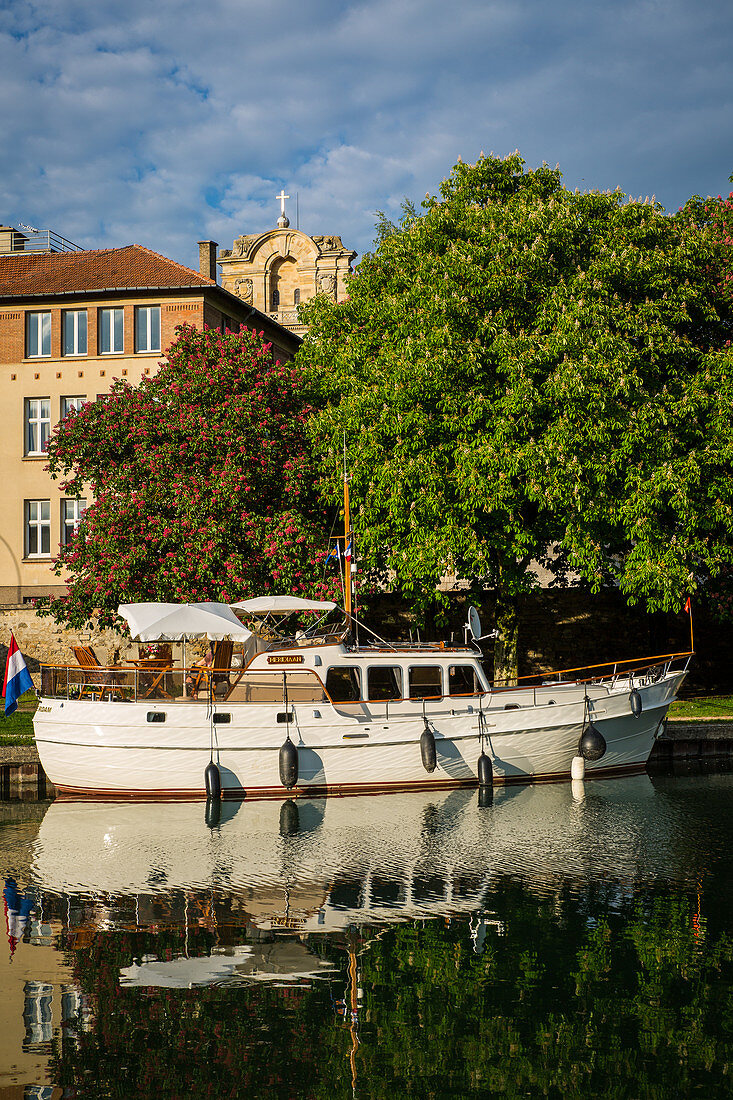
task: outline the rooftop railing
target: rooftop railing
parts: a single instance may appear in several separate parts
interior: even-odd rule
[[[13,251],[38,252],[48,251],[53,252],[74,252],[83,251],[84,249],[51,230],[38,230],[30,231],[26,229],[16,231],[16,246]]]

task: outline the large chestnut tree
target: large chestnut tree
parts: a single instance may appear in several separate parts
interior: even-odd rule
[[[538,585],[537,562],[552,568],[559,580],[571,576],[594,593],[609,584],[650,610],[681,610],[686,596],[733,558],[733,503],[731,420],[733,405],[729,300],[716,292],[718,255],[706,230],[684,215],[669,216],[654,202],[630,201],[621,192],[583,194],[565,189],[558,169],[526,170],[520,155],[455,165],[437,196],[427,197],[420,211],[407,207],[399,226],[382,221],[376,245],[349,282],[349,299],[339,305],[319,296],[300,309],[311,330],[297,356],[309,369],[324,497],[334,505],[338,499],[337,459],[346,435],[362,563],[424,608],[441,597],[437,586],[446,573],[466,582],[477,595],[492,588],[497,594],[495,677],[512,679],[517,673],[517,599]]]

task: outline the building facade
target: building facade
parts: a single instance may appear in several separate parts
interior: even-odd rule
[[[357,253],[344,247],[340,235],[308,235],[291,227],[283,208],[276,228],[265,232],[238,236],[230,249],[222,249],[218,259],[222,285],[243,302],[252,306],[299,336],[305,335],[306,326],[299,322],[297,306],[318,294],[325,294],[338,303],[347,297],[346,280]]]
[[[4,423],[0,443],[0,466],[5,490],[4,519],[0,533],[0,604],[6,607],[30,602],[34,597],[64,590],[51,568],[59,546],[65,542],[79,520],[87,501],[65,497],[47,471],[46,446],[54,425],[72,408],[106,395],[115,379],[126,379],[132,384],[155,372],[180,323],[239,331],[241,325],[263,333],[279,359],[290,359],[300,344],[299,338],[249,303],[216,283],[216,243],[200,242],[201,271],[196,272],[136,244],[118,249],[82,250],[51,233],[26,234],[10,227],[0,227],[0,399]]]

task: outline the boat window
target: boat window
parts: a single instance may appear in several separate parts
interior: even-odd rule
[[[481,689],[474,666],[470,665],[455,665],[449,667],[449,692],[450,696],[459,695],[477,694]]]
[[[403,883],[387,879],[374,875],[371,881],[371,898],[373,906],[390,908],[398,905],[405,900],[405,889]]]
[[[369,667],[367,673],[368,695],[369,700],[396,700],[402,698],[402,670],[397,666]]]
[[[358,701],[361,696],[359,669],[355,666],[336,666],[328,669],[325,686],[328,694],[333,702],[349,702]]]
[[[244,702],[261,704],[272,703],[284,703],[283,674],[271,674],[261,671],[246,672],[235,684],[228,697],[229,702]],[[286,672],[288,703],[311,703],[326,702],[326,697],[321,683],[312,671]]]
[[[226,724],[231,722],[231,714],[224,712],[219,712],[213,714],[213,722],[219,724]]]
[[[440,666],[417,666],[409,669],[409,682],[410,698],[417,699],[432,697],[442,697],[442,678]]]
[[[356,880],[344,880],[335,883],[331,889],[330,894],[330,900],[333,907],[337,909],[352,909],[359,908],[361,904],[361,899],[362,883]]]
[[[446,894],[446,882],[442,876],[438,874],[431,875],[427,874],[416,874],[413,880],[413,899],[418,902],[444,898]]]
[[[165,712],[147,712],[147,723],[160,723],[166,721],[166,716]]]

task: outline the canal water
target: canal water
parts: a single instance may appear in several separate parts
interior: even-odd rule
[[[486,806],[475,791],[270,803],[223,803],[220,819],[202,804],[128,804],[56,802],[0,802],[0,871],[3,876],[7,941],[0,953],[0,1095],[1,1099],[78,1097],[346,1097],[729,1097],[733,1091],[733,774],[660,776],[497,789]]]

